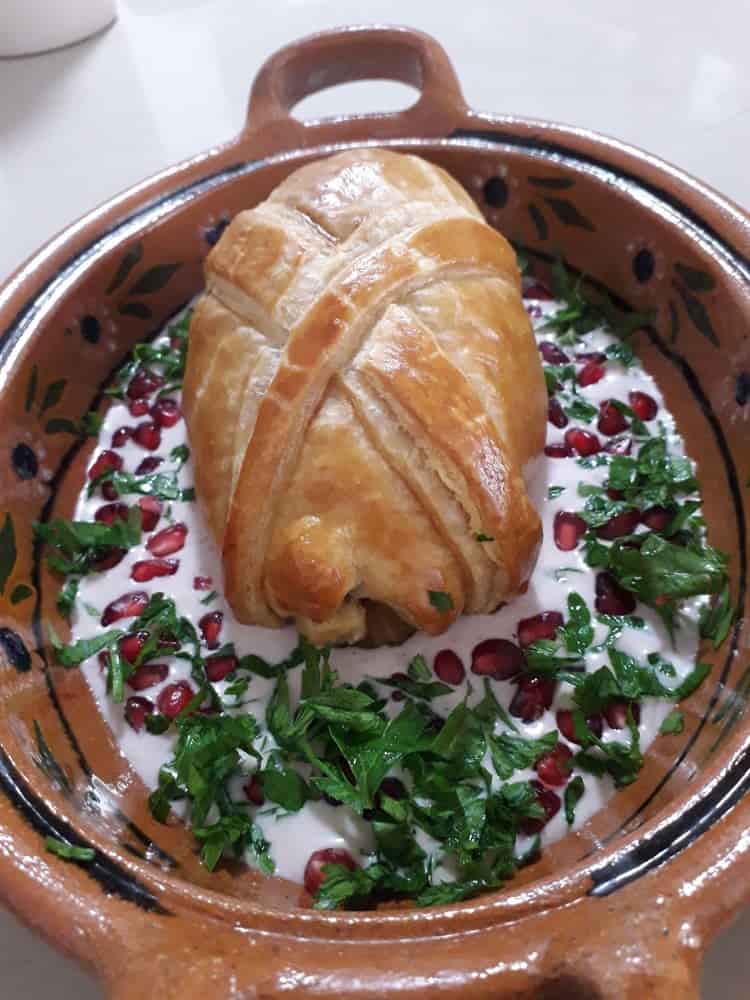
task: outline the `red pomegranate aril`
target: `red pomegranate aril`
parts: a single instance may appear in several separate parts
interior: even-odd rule
[[[150,699],[140,696],[131,696],[126,700],[124,710],[125,719],[134,731],[140,732],[144,726],[145,718],[149,715],[154,714],[155,708],[153,703]]]
[[[546,456],[554,458],[565,458],[572,457],[574,454],[573,450],[568,445],[561,442],[556,442],[545,446],[544,452]]]
[[[642,523],[653,531],[662,532],[668,527],[674,516],[674,510],[660,506],[655,506],[645,511],[641,516]]]
[[[557,628],[563,624],[563,615],[556,611],[546,611],[519,621],[517,628],[520,646],[525,648],[533,642],[540,640],[555,640],[557,633]]]
[[[113,568],[121,562],[127,553],[127,550],[123,548],[111,547],[96,559],[94,560],[93,565],[98,572],[103,572]]]
[[[612,400],[605,400],[600,403],[599,408],[599,414],[597,426],[601,433],[610,437],[621,433],[627,429],[628,423],[625,416]]]
[[[628,400],[631,408],[642,421],[649,421],[655,418],[658,411],[658,404],[649,394],[639,391],[633,390],[629,394]]]
[[[544,301],[552,301],[554,297],[549,289],[540,282],[534,282],[523,289],[522,295],[524,299]]]
[[[595,586],[595,608],[600,614],[621,615],[631,614],[635,610],[636,600],[633,594],[620,586],[611,574],[603,572],[596,575]]]
[[[621,500],[624,495],[622,491],[609,487],[606,489],[606,493],[609,499],[614,500]]]
[[[187,525],[179,522],[163,529],[148,540],[147,547],[152,554],[159,557],[169,556],[182,549],[184,545],[188,530]]]
[[[101,617],[101,623],[104,627],[116,621],[126,618],[139,616],[148,605],[149,597],[145,591],[133,591],[122,595],[107,605]]]
[[[583,387],[587,387],[598,382],[605,376],[606,372],[604,365],[592,360],[586,363],[582,369],[578,373],[576,379],[579,386]]]
[[[206,591],[211,589],[212,585],[212,577],[195,576],[193,582],[193,589],[199,591]]]
[[[396,800],[402,800],[408,797],[408,792],[402,781],[395,777],[391,776],[387,776],[381,783],[378,791],[378,795],[385,795]]]
[[[536,303],[525,303],[525,309],[528,316],[533,319],[539,318],[543,315],[543,311],[541,307]]]
[[[119,497],[119,493],[114,487],[111,482],[107,481],[102,483],[100,487],[103,497],[110,502],[116,501]]]
[[[553,523],[553,536],[557,548],[563,551],[572,551],[577,547],[580,540],[587,530],[587,524],[580,515],[569,511],[557,511]]]
[[[96,521],[108,525],[113,524],[116,520],[127,521],[129,510],[128,506],[123,503],[110,503],[98,508],[94,516]]]
[[[155,422],[145,422],[136,426],[133,435],[133,440],[138,444],[145,449],[153,451],[157,450],[161,443],[161,429]]]
[[[583,362],[595,362],[603,365],[606,362],[607,358],[606,354],[599,352],[576,352],[575,357],[576,361]]]
[[[488,676],[498,680],[505,680],[515,676],[525,667],[525,658],[519,646],[509,640],[501,638],[491,638],[483,641],[474,647],[471,656],[471,671],[480,676]]]
[[[520,824],[520,829],[523,834],[531,836],[540,832],[557,813],[561,806],[561,799],[555,792],[544,786],[540,781],[534,780],[530,783],[533,786],[537,802],[542,808],[545,816],[541,818],[533,818],[529,817],[522,820]]]
[[[612,540],[633,533],[640,522],[641,516],[639,510],[627,510],[614,516],[607,522],[596,529],[596,534],[599,539]]]
[[[131,416],[136,417],[141,417],[146,415],[150,409],[150,404],[148,399],[132,399],[128,405],[128,409]]]
[[[623,455],[630,456],[632,449],[632,439],[628,436],[624,436],[611,439],[605,443],[603,450],[610,454]]]
[[[576,737],[572,711],[562,709],[557,712],[556,717],[557,727],[564,738],[570,742],[581,745],[581,741]],[[602,715],[596,714],[586,717],[585,721],[592,734],[598,738],[601,737],[603,729]]]
[[[459,656],[453,651],[449,649],[445,649],[438,652],[435,656],[433,663],[433,669],[437,677],[445,683],[454,686],[459,684],[465,679],[465,668]]]
[[[569,357],[562,349],[552,342],[546,341],[538,343],[538,349],[544,361],[550,364],[565,364],[570,361]]]
[[[151,415],[158,425],[163,428],[169,428],[175,426],[181,418],[181,411],[179,405],[176,400],[169,398],[163,398],[158,400],[151,409]]]
[[[548,786],[560,786],[566,784],[570,777],[572,767],[571,760],[573,755],[571,750],[564,743],[558,743],[555,747],[541,756],[536,762],[534,767],[541,782]]]
[[[179,560],[158,558],[137,561],[132,567],[130,576],[133,581],[140,583],[147,582],[155,578],[159,578],[173,575],[178,571],[179,565]]]
[[[232,655],[216,656],[208,657],[205,662],[206,675],[211,682],[218,682],[223,680],[238,667],[238,660],[236,656]]]
[[[527,675],[522,675],[514,681],[518,686],[509,707],[509,713],[527,723],[538,720],[551,705],[554,698],[556,683],[554,679]]]
[[[570,428],[565,434],[564,439],[567,446],[575,451],[580,457],[587,457],[597,453],[601,450],[601,444],[597,435],[584,429],[575,427],[577,428]]]
[[[142,530],[146,532],[150,532],[156,527],[162,512],[162,505],[160,501],[153,497],[149,496],[144,496],[139,499],[138,503],[141,511],[141,520]]]
[[[141,691],[157,685],[165,680],[169,672],[169,668],[167,664],[161,663],[147,663],[139,666],[130,676],[126,682],[130,688],[137,691]]]
[[[135,662],[149,637],[148,631],[137,631],[139,632],[130,633],[122,637],[118,643],[120,654],[131,664]]]
[[[548,421],[554,426],[558,428],[562,428],[566,427],[569,421],[559,401],[553,397],[548,401]]]
[[[256,772],[243,787],[246,798],[252,803],[257,806],[262,806],[265,802],[260,776]]]
[[[122,469],[123,461],[122,457],[114,452],[107,449],[100,453],[92,465],[88,472],[88,478],[91,482],[96,479],[104,473],[108,471],[118,471]]]
[[[640,704],[636,701],[614,700],[604,708],[604,716],[608,725],[614,729],[620,730],[625,728],[628,724],[628,710],[629,708],[635,725],[640,725]]]
[[[159,375],[144,367],[139,367],[133,376],[126,390],[127,397],[132,400],[141,399],[150,395],[163,386],[164,381]]]
[[[326,878],[326,874],[323,870],[326,865],[339,865],[354,871],[358,866],[350,854],[346,850],[338,848],[328,848],[315,851],[309,858],[304,871],[304,887],[311,896],[315,896]]]
[[[161,457],[155,456],[147,456],[140,462],[135,471],[137,475],[145,475],[153,472],[162,464],[163,460]]]
[[[209,649],[213,649],[219,647],[219,637],[223,621],[223,613],[219,611],[206,613],[199,621],[199,627],[204,640]]]
[[[113,433],[111,443],[113,448],[122,448],[132,436],[132,428],[125,426],[119,428]]]
[[[194,696],[193,689],[185,680],[167,685],[159,694],[157,700],[158,711],[170,719],[174,719],[180,712],[184,710]]]

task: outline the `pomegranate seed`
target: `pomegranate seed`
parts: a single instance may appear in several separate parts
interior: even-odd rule
[[[108,525],[114,524],[114,520],[127,521],[129,510],[128,506],[123,503],[110,503],[98,508],[95,514],[95,521]]]
[[[134,374],[127,388],[126,393],[127,397],[132,400],[139,400],[143,397],[148,396],[163,386],[164,380],[157,374],[144,367],[139,367]]]
[[[408,793],[406,788],[402,781],[392,776],[388,776],[382,781],[378,790],[378,794],[382,794],[396,800],[402,800],[408,797]]]
[[[523,674],[513,682],[519,684],[509,707],[509,713],[527,723],[534,721],[541,717],[551,705],[555,694],[556,684],[554,679]]]
[[[650,421],[655,417],[658,411],[658,404],[649,394],[639,391],[631,391],[628,398],[630,406],[639,418],[643,421]]]
[[[605,376],[606,372],[604,365],[594,361],[588,361],[578,373],[576,380],[580,387],[586,387],[594,384],[598,382]]]
[[[606,354],[599,352],[580,352],[575,355],[576,360],[582,362],[594,362],[599,364],[603,364],[606,362],[607,358]]]
[[[632,439],[626,435],[622,437],[614,438],[604,444],[604,451],[610,454],[623,455],[630,455],[632,450]]]
[[[629,707],[633,718],[636,725],[640,724],[640,704],[636,701],[615,700],[605,707],[604,712],[604,716],[609,726],[614,729],[620,730],[625,728],[628,723],[628,709]]]
[[[521,821],[520,826],[521,832],[529,836],[540,832],[557,813],[561,806],[560,797],[552,790],[544,786],[541,782],[535,780],[531,782],[534,789],[537,802],[542,808],[544,812],[544,818],[526,818]]]
[[[128,550],[121,548],[111,547],[102,555],[93,562],[93,565],[97,571],[102,572],[106,571],[115,567],[122,561]]]
[[[637,510],[627,510],[612,517],[608,522],[596,529],[597,537],[607,540],[612,540],[627,535],[632,534],[640,521],[640,512]]]
[[[620,490],[611,488],[607,488],[606,491],[607,496],[612,500],[622,500],[624,493]]]
[[[143,459],[135,470],[137,475],[145,475],[154,472],[163,461],[162,457],[154,456],[148,456]]]
[[[650,530],[661,532],[665,530],[673,519],[674,511],[668,508],[660,506],[655,506],[642,513],[641,520]]]
[[[472,651],[471,672],[481,676],[490,676],[497,680],[505,680],[515,676],[525,667],[525,658],[520,648],[512,641],[500,638],[495,639],[491,638],[478,643]]]
[[[124,636],[119,640],[118,645],[120,653],[129,663],[133,664],[136,660],[149,637],[148,631],[139,631],[134,633],[130,633]]]
[[[119,497],[119,493],[110,482],[103,482],[101,485],[101,491],[104,498],[109,501],[116,501]]]
[[[193,590],[203,591],[210,590],[212,586],[212,578],[208,577],[196,576],[193,581]]]
[[[160,712],[168,718],[173,719],[188,705],[194,695],[192,688],[186,681],[180,681],[168,685],[162,689],[157,699],[157,706]]]
[[[519,621],[517,628],[519,643],[521,647],[526,647],[536,640],[555,640],[557,633],[557,628],[563,624],[563,615],[556,611],[546,611]]]
[[[563,551],[570,551],[576,548],[581,538],[587,530],[587,525],[583,518],[574,512],[564,511],[558,511],[555,516],[553,524],[553,534],[556,547]]]
[[[219,656],[208,657],[205,662],[206,673],[208,678],[211,682],[216,682],[224,680],[228,674],[229,674],[238,668],[238,660],[236,656],[231,655]]]
[[[465,677],[465,668],[459,656],[453,651],[449,649],[445,649],[438,652],[435,657],[433,663],[433,669],[437,677],[446,684],[457,685],[461,683]]]
[[[179,522],[163,529],[147,541],[147,549],[154,555],[161,557],[172,555],[183,548],[188,530],[186,524]]]
[[[111,443],[113,448],[122,448],[132,436],[132,428],[124,426],[116,430],[113,434]]]
[[[145,449],[153,451],[157,450],[161,443],[161,429],[156,423],[150,422],[145,422],[136,426],[133,434],[133,438],[135,442]]]
[[[621,433],[627,429],[628,423],[623,413],[615,404],[613,400],[606,400],[600,403],[598,421],[597,425],[600,432],[610,437]]]
[[[548,421],[554,426],[558,428],[564,428],[569,423],[568,418],[563,409],[559,401],[553,397],[548,401]]]
[[[543,311],[539,305],[535,303],[528,303],[524,306],[529,317],[533,319],[539,318],[543,315]]]
[[[573,755],[571,750],[564,743],[558,743],[555,747],[540,757],[536,762],[534,767],[541,781],[548,786],[558,786],[566,784],[570,777],[572,767],[571,760]]]
[[[101,625],[106,626],[124,618],[135,617],[141,614],[147,605],[149,600],[148,594],[143,591],[134,591],[122,595],[107,605],[101,617]]]
[[[244,791],[247,799],[255,805],[260,806],[264,805],[265,799],[262,788],[261,779],[256,772],[244,786]]]
[[[597,574],[595,584],[595,608],[600,614],[623,615],[631,614],[635,610],[636,600],[632,593],[621,587],[611,574],[604,572]]]
[[[545,362],[552,364],[564,364],[569,362],[569,357],[562,349],[552,342],[545,341],[538,344],[539,351]]]
[[[601,450],[601,444],[596,434],[581,428],[572,428],[565,432],[565,444],[579,455],[583,457],[590,456],[597,453]]]
[[[325,866],[334,864],[344,866],[353,872],[358,866],[347,850],[337,848],[326,848],[314,852],[310,857],[304,871],[304,886],[308,893],[314,897],[325,880],[326,876],[323,870]]]
[[[168,675],[169,669],[168,665],[163,663],[150,663],[140,665],[131,675],[126,682],[128,686],[134,690],[139,691],[147,689],[156,685],[164,681]]]
[[[561,442],[557,442],[545,446],[544,452],[546,456],[554,458],[563,458],[572,457],[574,453],[572,449],[568,445]]]
[[[174,575],[177,571],[179,567],[179,560],[156,558],[137,561],[132,567],[130,576],[133,581],[140,583],[147,582],[155,578],[170,576]]]
[[[176,400],[169,398],[158,399],[151,409],[151,415],[158,425],[164,428],[169,428],[174,426],[181,418],[181,411],[179,405]]]
[[[118,471],[122,469],[123,461],[121,456],[110,450],[104,450],[99,455],[88,471],[88,478],[91,482],[107,471]]]
[[[522,295],[524,299],[544,301],[553,301],[553,296],[549,289],[540,282],[534,282],[523,289]]]
[[[126,700],[124,711],[125,719],[134,731],[139,732],[142,730],[146,716],[154,714],[155,708],[153,703],[150,699],[140,696],[131,696]]]
[[[223,621],[223,613],[218,611],[205,614],[199,621],[199,627],[204,640],[209,649],[213,649],[219,647],[219,636]]]
[[[149,532],[153,530],[158,522],[162,512],[162,503],[155,498],[150,496],[142,496],[138,502],[141,512],[142,531]]]
[[[128,409],[131,416],[136,417],[144,416],[149,412],[150,406],[148,399],[132,399],[128,406]]]
[[[576,744],[581,745],[576,736],[575,731],[572,711],[568,710],[558,710],[556,717],[557,727],[566,740]],[[603,729],[602,715],[596,714],[586,717],[585,721],[592,734],[598,738],[601,737]]]

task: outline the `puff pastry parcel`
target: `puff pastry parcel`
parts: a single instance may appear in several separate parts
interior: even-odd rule
[[[344,152],[296,170],[259,206],[236,216],[206,260],[206,287],[191,322],[184,402],[195,466],[197,491],[222,552],[227,597],[239,621],[274,627],[290,619],[314,642],[354,642],[366,636],[368,606],[386,606],[412,627],[439,634],[461,613],[489,613],[524,587],[535,560],[541,535],[540,521],[527,493],[523,470],[544,445],[546,394],[540,361],[522,299],[515,253],[505,239],[486,224],[467,193],[443,170],[415,156],[369,148]]]

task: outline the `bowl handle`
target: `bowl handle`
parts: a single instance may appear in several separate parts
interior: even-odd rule
[[[411,137],[445,137],[466,114],[467,108],[451,62],[441,45],[429,35],[410,28],[382,26],[355,26],[325,31],[297,41],[279,50],[264,62],[253,83],[249,99],[246,123],[236,142],[246,155],[263,155],[337,141],[357,141]],[[291,115],[292,108],[306,96],[335,85],[366,79],[386,79],[410,84],[419,90],[419,97],[413,105],[399,112],[361,115],[305,123]]]

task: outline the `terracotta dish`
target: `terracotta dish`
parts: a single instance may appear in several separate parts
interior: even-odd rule
[[[750,895],[750,729],[745,712],[750,681],[747,580],[747,548],[750,465],[750,219],[737,207],[672,167],[627,146],[585,131],[467,110],[449,60],[435,41],[413,30],[355,27],[314,36],[279,51],[262,68],[252,88],[246,125],[236,139],[138,185],[77,222],[22,266],[0,290],[0,691],[0,894],[7,905],[56,945],[90,967],[112,997],[433,997],[697,997],[700,960],[706,942]],[[66,635],[54,603],[57,586],[31,540],[33,520],[70,515],[94,441],[78,437],[77,421],[101,400],[101,388],[134,344],[155,331],[202,286],[202,261],[231,216],[263,200],[295,168],[334,149],[369,142],[418,153],[449,171],[469,192],[489,221],[524,249],[542,280],[556,254],[625,306],[653,310],[654,322],[637,337],[639,355],[659,384],[699,470],[711,543],[728,552],[738,620],[720,649],[700,651],[714,665],[711,677],[685,705],[685,731],[662,739],[649,753],[642,775],[580,830],[558,842],[500,892],[452,907],[326,914],[304,906],[299,886],[246,871],[207,873],[182,825],[157,825],[148,812],[145,790],[119,754],[81,674],[53,666],[46,647],[48,625]],[[420,90],[416,104],[400,113],[301,124],[289,111],[302,97],[324,86],[371,77],[398,79]],[[95,850],[89,864],[69,863],[44,851],[47,835]]]

